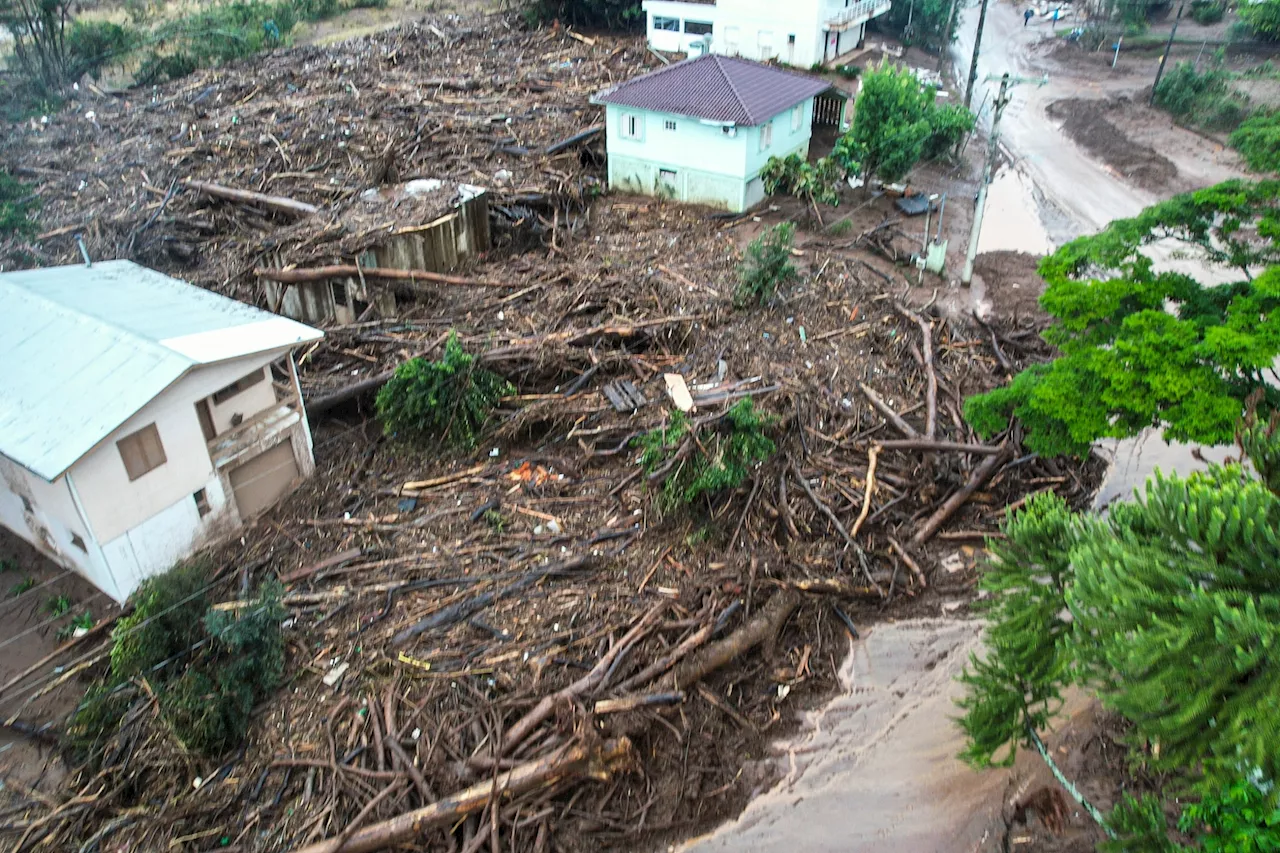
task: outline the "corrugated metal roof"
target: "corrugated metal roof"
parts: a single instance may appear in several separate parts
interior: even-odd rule
[[[0,452],[44,478],[53,481],[125,421],[193,367],[318,340],[324,333],[123,260],[72,266],[0,274]]]
[[[708,54],[671,65],[621,84],[598,94],[594,101],[747,126],[762,125],[792,107],[832,87],[822,80],[736,57]]]

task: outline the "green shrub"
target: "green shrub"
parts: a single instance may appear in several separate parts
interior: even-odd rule
[[[188,53],[181,51],[164,55],[154,51],[143,59],[134,75],[135,83],[139,85],[154,85],[181,78],[195,72],[198,67],[197,60]]]
[[[76,20],[67,32],[65,45],[68,57],[68,73],[71,78],[78,78],[86,73],[98,80],[103,68],[114,63],[119,65],[128,54],[138,46],[142,39],[142,34],[136,29],[105,21],[94,21],[88,22]]]
[[[1163,76],[1155,91],[1155,103],[1170,112],[1177,121],[1216,131],[1232,131],[1247,117],[1250,108],[1248,98],[1230,88],[1231,75],[1221,65],[1222,57],[1218,57],[1212,67],[1200,72],[1188,61],[1179,62]]]
[[[1268,113],[1258,113],[1246,119],[1230,137],[1230,144],[1241,153],[1250,169],[1263,172],[1280,172],[1280,110]]]
[[[777,225],[748,244],[743,263],[739,267],[740,280],[733,299],[739,308],[753,303],[763,305],[773,298],[779,287],[797,278],[799,274],[790,260],[795,230],[794,223],[787,222]]]
[[[0,236],[9,235],[27,235],[35,232],[35,223],[28,216],[37,208],[37,197],[31,188],[15,179],[5,171],[0,171]]]
[[[444,357],[439,361],[430,361],[421,357],[412,359],[398,367],[393,377],[379,392],[376,399],[376,408],[387,435],[419,440],[443,439],[455,447],[470,448],[475,446],[481,431],[501,397],[515,392],[515,388],[498,374],[476,366],[474,357],[464,351],[455,333],[451,333],[446,343]]]
[[[971,111],[959,104],[948,104],[936,107],[928,114],[929,130],[921,155],[923,160],[935,160],[947,156],[958,147],[960,143],[975,127],[976,117]]]
[[[279,627],[286,614],[281,601],[283,589],[278,580],[265,581],[255,597],[235,609],[211,609],[204,595],[209,567],[203,561],[191,561],[144,582],[136,594],[134,612],[118,623],[113,633],[109,672],[102,682],[91,687],[67,725],[67,743],[81,759],[95,760],[121,724],[121,718],[138,697],[133,688],[144,679],[158,700],[161,721],[187,750],[214,756],[237,744],[246,733],[252,708],[280,684],[284,670],[284,641]]]
[[[1263,2],[1250,2],[1246,1],[1240,4],[1237,11],[1242,23],[1249,28],[1253,35],[1260,39],[1272,41],[1280,40],[1280,0],[1263,0]]]
[[[771,157],[762,170],[760,175],[765,192],[770,195],[787,194],[808,200],[812,203],[821,203],[833,206],[839,205],[839,187],[845,177],[844,171],[836,161],[829,157],[824,157],[811,164],[798,154],[791,154],[785,158]]]
[[[1185,833],[1198,835],[1203,853],[1273,853],[1280,850],[1280,810],[1274,785],[1250,780],[1237,779],[1227,786],[1186,807],[1179,821],[1179,830]]]
[[[838,75],[847,80],[856,80],[860,75],[862,70],[860,66],[848,64],[841,64],[836,66],[835,71]]]
[[[674,411],[668,424],[638,437],[632,443],[642,449],[641,466],[648,476],[667,468],[660,494],[660,502],[664,512],[692,503],[700,497],[739,487],[748,476],[751,466],[770,457],[777,448],[765,432],[774,419],[756,412],[752,399],[746,398],[731,407],[714,431],[699,431],[695,439],[692,424],[682,412]]]
[[[1218,0],[1195,0],[1191,5],[1191,17],[1200,25],[1210,25],[1220,22],[1225,14],[1224,5]]]

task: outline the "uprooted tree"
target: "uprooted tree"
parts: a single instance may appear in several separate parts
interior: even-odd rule
[[[136,737],[126,730],[141,719],[151,719],[153,702],[160,722],[183,750],[214,757],[238,743],[246,734],[252,709],[278,686],[284,674],[284,644],[280,626],[286,614],[281,601],[282,589],[277,581],[264,582],[257,595],[230,608],[212,608],[206,597],[210,573],[207,561],[191,560],[144,582],[133,597],[134,613],[120,620],[114,631],[108,672],[101,681],[90,688],[69,721],[66,744],[76,756],[95,764],[121,753],[110,746],[116,740],[127,742]]]
[[[642,449],[641,466],[651,483],[660,483],[660,502],[664,512],[692,504],[700,498],[738,487],[749,475],[753,465],[769,458],[775,452],[775,445],[766,432],[773,419],[758,412],[750,398],[745,398],[734,405],[722,416],[699,422],[692,421],[682,412],[676,410],[666,424],[635,439],[635,444]]]
[[[1280,392],[1265,380],[1280,350],[1280,181],[1231,181],[1157,204],[1133,219],[1119,220],[1097,235],[1076,239],[1042,261],[1039,270],[1048,286],[1039,303],[1056,320],[1043,336],[1062,351],[1057,360],[1022,371],[1006,386],[967,400],[965,416],[980,434],[990,437],[1006,427],[1011,416],[1023,422],[1027,448],[1044,455],[1085,454],[1097,438],[1134,436],[1147,427],[1163,426],[1169,439],[1217,444],[1230,443],[1247,398],[1260,393],[1258,410],[1264,417],[1277,408]],[[1212,284],[1181,271],[1189,251],[1209,271],[1234,275],[1235,281]]]
[[[780,287],[796,279],[798,272],[791,260],[795,229],[794,223],[784,222],[772,228],[749,243],[739,268],[739,283],[733,296],[736,307],[746,307],[752,304],[765,305],[774,297]]]
[[[1280,510],[1280,433],[1273,423],[1248,423],[1239,436],[1242,452],[1252,465],[1213,466],[1186,479],[1157,476],[1148,483],[1143,500],[1114,506],[1106,517],[1072,513],[1056,494],[1034,498],[1004,526],[1005,540],[990,541],[991,559],[982,579],[988,620],[985,657],[974,656],[961,679],[967,686],[960,723],[969,741],[962,758],[978,767],[1011,762],[1019,744],[1032,745],[1053,766],[1040,737],[1061,703],[1063,689],[1074,682],[1097,692],[1104,705],[1128,721],[1131,759],[1174,776],[1169,789],[1189,791],[1201,802],[1182,817],[1185,832],[1213,832],[1229,819],[1258,834],[1279,825],[1275,783],[1280,767],[1280,668],[1274,652],[1280,642]],[[1128,798],[1108,820],[1093,812],[1128,853],[1168,850],[1162,809]],[[1258,850],[1274,848],[1218,846],[1218,850]]]
[[[446,340],[443,358],[436,362],[418,356],[397,367],[393,377],[380,389],[376,399],[376,408],[387,435],[420,440],[443,439],[452,446],[466,448],[474,447],[486,422],[502,397],[515,392],[514,386],[497,374],[476,365],[474,356],[464,351],[455,332]]]

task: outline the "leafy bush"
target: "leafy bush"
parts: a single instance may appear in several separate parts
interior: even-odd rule
[[[854,80],[858,78],[862,71],[861,66],[846,64],[840,64],[835,67],[835,73],[847,80]]]
[[[1280,0],[1262,0],[1262,2],[1244,2],[1240,4],[1237,11],[1241,21],[1257,38],[1272,41],[1280,40]]]
[[[888,12],[875,20],[875,26],[900,38],[905,45],[918,45],[928,50],[936,52],[946,49],[954,41],[961,16],[959,8],[955,15],[951,15],[951,0],[917,0],[913,3],[894,3]],[[950,16],[950,32],[944,32]]]
[[[556,21],[574,25],[634,30],[644,27],[645,15],[638,0],[533,0],[526,8],[525,15],[531,26]]]
[[[1191,17],[1200,25],[1210,25],[1220,22],[1225,14],[1225,8],[1221,0],[1194,0],[1191,5]]]
[[[976,124],[976,116],[969,110],[960,104],[947,104],[933,108],[928,115],[930,129],[922,150],[922,160],[936,160],[949,155],[974,128]]]
[[[1273,785],[1266,792],[1257,781],[1237,779],[1227,786],[1186,807],[1179,821],[1179,830],[1185,833],[1200,835],[1202,853],[1273,853],[1280,850],[1280,808]]]
[[[1280,395],[1263,376],[1280,352],[1280,180],[1258,182],[1230,181],[1157,204],[1133,219],[1115,221],[1098,235],[1076,239],[1042,261],[1039,270],[1048,285],[1040,304],[1055,320],[1043,337],[1062,352],[1052,363],[1028,367],[1007,386],[966,400],[965,415],[978,433],[989,437],[1004,429],[1012,416],[1023,422],[1027,448],[1045,455],[1084,455],[1099,437],[1130,437],[1151,426],[1163,425],[1169,439],[1215,444],[1231,442],[1246,400],[1257,393],[1259,410],[1267,415],[1280,404]],[[1142,249],[1160,239],[1173,239],[1196,251],[1209,265],[1240,276],[1235,283],[1206,286],[1181,273],[1157,271]]]
[[[763,305],[770,301],[781,286],[797,278],[798,272],[790,261],[795,229],[794,223],[786,222],[778,225],[751,242],[747,248],[744,260],[739,269],[740,280],[734,296],[735,304],[742,308],[751,303]]]
[[[105,21],[87,22],[76,20],[66,34],[66,49],[68,56],[68,74],[70,78],[78,78],[86,73],[98,80],[103,68],[113,63],[120,64],[127,55],[139,45],[143,35],[136,29]]]
[[[0,171],[0,236],[11,234],[24,236],[35,232],[35,224],[28,216],[37,208],[37,197],[31,188],[15,179],[5,171]]]
[[[95,760],[122,723],[122,717],[139,697],[131,688],[144,679],[158,700],[161,721],[187,750],[214,756],[237,744],[246,734],[251,708],[279,685],[284,673],[284,642],[279,628],[286,614],[281,602],[283,588],[273,579],[260,586],[256,597],[235,610],[211,609],[204,595],[209,566],[202,561],[190,561],[144,582],[135,595],[133,613],[119,622],[114,630],[109,672],[102,682],[91,687],[69,722],[66,742],[81,758]]]
[[[693,425],[684,413],[675,410],[666,426],[651,431],[634,440],[633,444],[642,448],[641,465],[647,476],[668,469],[660,494],[662,508],[667,511],[692,503],[700,497],[739,487],[748,476],[751,466],[770,457],[777,448],[764,431],[772,424],[772,418],[759,414],[750,398],[745,398],[730,408],[715,430],[698,432],[695,440]]]
[[[1245,120],[1230,138],[1230,145],[1240,152],[1251,170],[1265,172],[1280,172],[1280,110],[1268,113],[1258,113]]]
[[[839,203],[839,186],[845,176],[839,164],[829,157],[824,157],[811,164],[798,154],[791,154],[785,158],[771,157],[761,172],[762,184],[768,195],[787,194],[808,200],[812,203],[821,203],[836,207]]]
[[[398,367],[393,377],[377,394],[376,407],[387,434],[410,439],[430,440],[442,438],[452,446],[466,448],[474,447],[482,429],[501,397],[515,392],[514,387],[499,375],[474,364],[474,357],[464,351],[455,333],[451,333],[446,343],[444,357],[439,361],[430,361],[421,357],[412,359]]]
[[[1165,74],[1155,91],[1155,103],[1170,112],[1177,121],[1216,131],[1232,131],[1247,117],[1250,109],[1248,99],[1230,87],[1231,74],[1222,67],[1222,57],[1218,56],[1213,66],[1199,73],[1191,62],[1181,61]]]

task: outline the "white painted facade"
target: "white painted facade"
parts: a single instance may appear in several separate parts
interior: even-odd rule
[[[238,508],[230,476],[235,467],[285,441],[291,441],[297,480],[308,477],[314,468],[311,439],[288,349],[280,349],[194,368],[107,436],[52,483],[0,454],[0,522],[64,567],[77,571],[118,601],[124,601],[145,578],[161,572],[210,541],[242,525],[247,520]],[[167,461],[130,482],[117,440],[154,423]],[[263,380],[214,405],[211,395],[255,371],[263,371]],[[208,406],[217,435],[207,442],[196,407],[201,400]],[[205,512],[195,496],[201,491]]]
[[[866,22],[889,11],[892,0],[790,0],[784,3],[773,0],[716,0],[710,3],[686,2],[679,0],[643,0],[649,45],[658,51],[690,53],[696,40],[707,39],[712,53],[764,61],[776,60],[800,68],[832,64],[860,46],[865,36]]]

